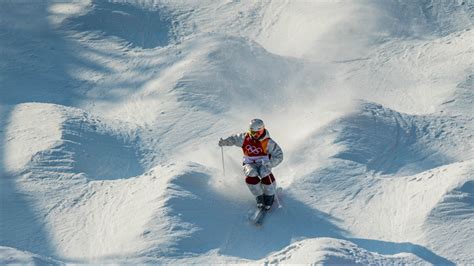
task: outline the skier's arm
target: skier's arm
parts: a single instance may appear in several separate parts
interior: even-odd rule
[[[271,139],[268,144],[268,152],[271,156],[270,163],[271,163],[271,167],[275,167],[280,164],[283,160],[283,154],[282,150],[278,144],[272,139]]]
[[[245,136],[245,133],[241,133],[239,134],[235,134],[223,139],[220,139],[218,145],[221,146],[237,146],[241,147],[243,144]]]

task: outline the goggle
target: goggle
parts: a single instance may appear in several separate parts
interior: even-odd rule
[[[256,137],[254,136],[259,136],[263,134],[265,130],[263,127],[262,129],[255,131],[251,130],[249,131],[251,136]]]

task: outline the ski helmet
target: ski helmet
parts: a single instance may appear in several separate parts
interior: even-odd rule
[[[258,131],[265,128],[265,126],[262,120],[260,119],[253,119],[250,121],[249,128],[252,131]]]
[[[265,127],[263,121],[260,119],[254,119],[250,121],[249,128],[250,134],[255,137],[259,137],[260,136],[264,133],[265,129]]]

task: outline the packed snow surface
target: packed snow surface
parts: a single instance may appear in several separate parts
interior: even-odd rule
[[[338,264],[474,264],[474,158],[473,145],[474,33],[473,28],[474,4],[473,0],[431,1],[392,0],[248,1],[169,1],[94,0],[88,1],[0,1],[0,264],[126,263],[237,263],[260,264],[293,263]],[[279,143],[285,154],[284,162],[273,170],[282,191],[279,199],[283,208],[273,208],[262,227],[255,227],[246,219],[256,203],[243,181],[240,148],[224,147],[225,176],[218,139],[247,130],[248,120],[262,118],[275,141]]]

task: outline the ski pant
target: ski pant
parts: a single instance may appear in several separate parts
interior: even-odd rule
[[[244,164],[243,167],[244,174],[246,175],[246,182],[249,189],[254,196],[267,195],[271,196],[275,194],[276,181],[270,169],[261,164],[251,163],[249,164]]]

